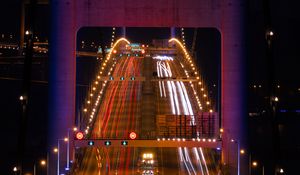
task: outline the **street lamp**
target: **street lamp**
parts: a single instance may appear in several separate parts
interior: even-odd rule
[[[13,172],[17,175],[18,169],[16,166],[13,168]]]
[[[77,128],[75,127],[73,128],[68,128],[68,134],[67,132],[68,137],[66,138],[68,138],[67,145],[67,167],[64,169],[68,171],[70,168],[70,163],[69,165],[70,161],[70,131],[76,132],[77,130]]]
[[[279,173],[282,174],[284,173],[284,170],[281,168],[280,167]]]
[[[232,140],[229,140],[233,143],[236,143],[237,145],[237,156],[238,162],[237,160],[238,167],[238,171],[237,169],[238,175],[240,175],[240,157],[241,153],[242,155],[246,152],[245,151],[244,149],[240,149],[240,144],[239,140],[230,139]]]
[[[255,168],[259,166],[257,165],[259,165],[257,161],[253,161],[252,163],[251,161],[250,174],[248,175],[251,175],[251,167]],[[262,165],[262,175],[266,174],[264,172],[264,165]]]
[[[46,167],[46,161],[45,160],[41,160],[40,163],[40,165],[44,167],[45,165]],[[36,175],[36,161],[34,164],[33,171],[33,175]]]
[[[60,139],[58,139],[57,144],[57,148],[55,148],[53,149],[54,153],[57,153],[57,175],[60,175],[59,171],[60,173],[60,159],[59,161],[60,157],[60,141],[68,142],[69,141],[67,137],[66,138]]]

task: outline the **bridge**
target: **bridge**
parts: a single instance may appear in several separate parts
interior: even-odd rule
[[[118,54],[123,52],[119,49],[130,43],[127,39],[122,38],[116,41],[107,57],[103,61],[92,84],[91,91],[83,104],[81,126],[80,130],[84,131],[84,139],[74,140],[75,150],[75,163],[71,170],[73,174],[147,174],[147,172],[154,174],[210,174],[217,173],[220,159],[220,152],[216,149],[221,149],[221,143],[219,129],[219,116],[214,111],[214,103],[208,94],[208,90],[204,82],[201,82],[199,70],[188,52],[180,41],[174,38],[168,41],[176,45],[171,49],[166,47],[166,50],[175,50],[177,54],[158,56],[146,56],[148,51],[143,55],[137,57],[132,54]],[[151,151],[155,165],[146,168],[141,164],[143,153]],[[130,139],[128,134],[133,130],[137,135],[137,139]],[[191,76],[189,70],[194,70]],[[172,156],[172,161],[168,159]]]
[[[127,1],[117,0],[108,1],[82,0],[79,1],[60,1],[52,4],[52,32],[50,52],[50,70],[49,87],[50,91],[49,106],[49,127],[51,131],[49,135],[49,150],[56,146],[75,123],[76,39],[76,33],[80,28],[92,26],[145,27],[194,27],[215,28],[220,31],[221,38],[221,75],[221,111],[215,111],[213,100],[209,98],[207,86],[201,80],[198,69],[192,57],[181,42],[174,38],[169,41],[173,43],[174,48],[158,51],[173,59],[157,59],[151,54],[154,50],[146,50],[144,56],[108,53],[106,58],[102,58],[102,62],[83,107],[80,124],[80,129],[84,135],[84,140],[80,141],[69,140],[69,145],[75,143],[78,147],[69,150],[70,159],[57,161],[56,155],[50,154],[50,174],[68,173],[73,174],[217,174],[220,163],[227,167],[231,174],[247,174],[247,156],[240,157],[240,148],[247,148],[244,127],[245,123],[244,88],[244,30],[243,25],[244,19],[243,12],[246,2],[237,0],[211,1],[197,1],[193,0],[181,1],[167,0],[163,2],[159,0],[148,1],[144,0],[138,1],[131,0]],[[117,50],[130,42],[124,38],[113,43],[113,48]],[[137,133],[137,140],[128,140],[128,134],[133,131]],[[220,122],[212,117],[219,113],[222,117]],[[165,148],[160,146],[162,140],[170,147]],[[149,143],[150,147],[144,147],[138,142]],[[215,139],[215,144],[207,145],[207,141]],[[215,123],[221,123],[221,134]],[[130,77],[137,77],[137,81],[127,79]],[[181,143],[192,143],[190,147]],[[114,146],[119,143],[126,145]],[[69,167],[70,160],[74,163]],[[194,81],[184,81],[185,78]],[[104,140],[106,146],[101,146]],[[90,145],[86,146],[87,141]]]

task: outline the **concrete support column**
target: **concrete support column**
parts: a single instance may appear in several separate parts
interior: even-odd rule
[[[176,28],[175,27],[171,27],[170,30],[170,37],[172,38],[176,37]]]
[[[51,26],[50,49],[49,68],[50,72],[49,77],[49,124],[48,135],[49,157],[49,175],[55,175],[57,171],[56,170],[57,155],[52,152],[53,148],[57,147],[58,139],[61,139],[67,136],[68,128],[72,128],[74,126],[75,112],[75,94],[76,72],[75,42],[76,38],[75,23],[76,20],[75,15],[75,1],[67,0],[51,0]],[[64,169],[66,166],[66,149],[59,150],[60,156],[60,172],[64,174]],[[65,148],[65,143],[61,142],[61,148]],[[72,148],[70,154],[72,156]]]
[[[239,149],[247,149],[246,130],[247,132],[246,96],[245,92],[246,76],[245,71],[246,73],[246,65],[244,26],[245,1],[237,0],[224,0],[222,6],[221,28],[222,42],[222,69],[221,67],[222,75],[222,98],[221,102],[222,122],[222,126],[224,130],[223,137],[223,150],[222,161],[229,167],[231,174],[240,175],[244,175],[248,174],[247,161],[248,159],[246,155],[240,155],[240,161],[238,163]]]
[[[126,38],[126,27],[124,27],[126,26],[122,27],[122,33],[124,38]]]

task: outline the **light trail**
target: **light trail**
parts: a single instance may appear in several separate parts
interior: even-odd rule
[[[174,100],[175,98],[175,102],[177,113],[175,114],[180,115],[180,109],[179,105],[178,96],[176,92],[176,89],[175,84],[172,80],[171,82],[171,86],[172,86],[173,93],[175,97]]]
[[[187,170],[189,175],[191,175],[190,169],[189,168],[187,164],[185,156],[183,154],[182,147],[179,147],[178,150],[180,159],[182,160],[186,169]]]
[[[201,147],[199,149],[202,159],[204,163],[205,168],[207,173],[207,175],[209,175],[209,173],[206,161]]]
[[[188,115],[191,116],[191,121],[190,125],[195,125],[195,121],[194,114],[190,99],[189,98],[186,87],[182,81],[176,82],[176,88],[174,83],[173,81],[169,84],[171,84],[175,102],[175,109],[177,110],[177,114],[179,115],[181,114],[179,110],[178,98],[177,94],[179,93],[179,94],[181,101],[181,107],[182,105],[184,115]],[[184,148],[184,152],[183,154],[182,149],[181,146],[179,150],[178,148],[180,160],[183,160],[183,162],[189,174],[193,173],[197,174],[192,162],[188,151],[187,148]],[[193,153],[195,156],[199,164],[200,170],[202,174],[203,175],[207,174],[208,175],[209,175],[209,173],[205,158],[201,147],[199,150],[201,157],[199,155],[197,148],[193,148]],[[169,64],[167,61],[167,67],[165,63],[161,63],[165,73],[166,77],[172,77],[172,72]],[[202,165],[203,162],[205,168],[205,172],[204,169]],[[193,87],[192,86],[193,91],[195,91]]]
[[[173,99],[174,99],[172,90],[171,83],[170,81],[167,81],[167,84],[169,93],[171,106],[172,112],[172,114],[175,114],[176,113],[174,101]]]
[[[162,98],[163,94],[162,89],[161,81],[159,81],[159,87],[160,95]],[[159,64],[158,61],[156,65],[158,77],[160,77],[160,71]]]
[[[200,170],[202,174],[203,175],[204,175],[203,167],[202,166],[201,159],[199,155],[198,151],[196,147],[193,148],[194,154],[196,157],[197,161],[199,161],[199,164]]]
[[[188,115],[189,113],[187,105],[185,99],[184,94],[182,92],[182,88],[179,82],[177,81],[176,83],[177,87],[179,90],[180,95],[182,104],[183,106],[184,111],[184,115]]]
[[[166,96],[165,84],[166,83],[162,82],[163,94],[165,98]]]
[[[176,112],[175,107],[176,109],[174,102],[175,99],[174,94],[172,88],[171,82],[169,81],[167,81],[167,85],[169,94],[172,112],[172,114],[176,114]],[[167,72],[166,67],[161,64],[161,61],[157,61],[159,62],[156,62],[157,66],[158,77],[161,78],[165,76],[163,75],[168,76],[168,70]],[[165,90],[163,90],[164,94],[165,96]],[[164,83],[163,81],[162,83]],[[164,89],[164,86],[163,87]]]
[[[184,147],[184,153],[187,160],[188,164],[192,171],[195,175],[197,174],[193,166],[192,162],[190,158],[189,153],[186,147]]]
[[[187,105],[189,113],[189,115],[193,116],[194,115],[190,100],[188,96],[186,88],[183,82],[181,81],[180,80],[180,84],[182,88],[184,95]]]

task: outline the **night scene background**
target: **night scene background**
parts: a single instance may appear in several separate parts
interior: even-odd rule
[[[264,6],[265,1],[259,0],[247,0],[246,38],[247,48],[247,90],[248,98],[247,102],[249,145],[249,150],[252,160],[256,160],[265,166],[266,175],[269,171],[268,168],[274,156],[272,150],[276,141],[278,143],[283,166],[286,170],[286,174],[295,175],[299,174],[300,154],[300,139],[299,135],[300,117],[300,70],[299,35],[300,27],[299,2],[295,0],[282,1],[278,0],[269,1],[269,8]],[[17,146],[21,112],[20,95],[22,90],[23,68],[23,60],[17,49],[0,48],[0,115],[2,119],[0,129],[1,137],[0,174],[12,174],[17,158]],[[25,169],[30,173],[35,162],[46,158],[47,137],[48,65],[48,52],[38,52],[33,59],[28,128],[26,148],[26,164]],[[219,85],[220,47],[220,34],[214,29],[197,29],[198,33],[196,47],[197,63],[204,76],[208,86],[217,99]],[[20,14],[20,0],[1,0],[0,5],[0,44],[17,44],[19,40]],[[98,60],[93,57],[76,57],[77,61],[76,104],[79,108],[94,74]],[[109,45],[112,28],[84,28],[79,31],[77,37],[77,50],[86,51],[96,51],[102,40],[104,45]],[[126,35],[130,41],[151,45],[152,39],[169,39],[170,28],[127,28]],[[279,136],[274,142],[272,138],[272,127],[266,114],[269,76],[270,72],[274,75],[274,91],[279,100],[277,105],[276,114],[278,120]],[[35,17],[36,41],[48,42],[50,13],[49,5],[38,5]],[[268,18],[274,33],[273,40],[273,48],[271,52],[273,64],[267,61],[266,23]],[[194,29],[186,28],[186,46],[191,48]],[[38,174],[45,174],[46,170],[41,167],[37,167]],[[116,36],[121,36],[121,28],[116,28]],[[102,33],[106,33],[101,40],[94,37]],[[261,170],[253,168],[253,173],[260,174]],[[181,28],[177,28],[178,36]],[[83,48],[82,41],[85,43]]]

